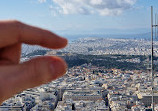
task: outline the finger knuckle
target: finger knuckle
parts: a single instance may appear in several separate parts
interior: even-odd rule
[[[16,26],[16,28],[20,28],[18,27],[22,25],[22,24],[23,23],[17,20],[12,20],[12,22],[11,20],[12,24]]]
[[[23,23],[17,20],[13,20],[11,21],[13,28],[14,26],[14,30],[17,32],[17,36],[16,36],[18,41],[20,41],[20,38],[22,34],[23,24]]]
[[[33,61],[32,68],[32,72],[34,76],[35,79],[36,77],[36,80],[44,83],[47,81],[47,77],[46,76],[48,71],[44,68],[46,68],[45,65],[45,61],[41,59],[40,59]]]
[[[38,66],[39,66],[39,62],[37,61],[32,61],[32,65],[31,66],[30,71],[33,77],[35,77],[37,79],[42,79],[40,78],[41,76],[41,71],[38,70],[40,70]]]
[[[21,21],[15,20],[10,20],[14,23],[19,23]]]

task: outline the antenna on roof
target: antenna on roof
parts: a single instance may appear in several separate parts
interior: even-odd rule
[[[155,26],[157,23],[157,13],[155,13]],[[156,34],[157,30],[157,27],[155,27],[155,40],[157,37],[157,32]]]
[[[154,111],[154,83],[153,85],[154,79],[153,66],[153,8],[151,5],[151,78],[152,76],[151,84],[152,90],[151,88],[152,97],[152,101],[151,106],[152,104],[152,110]]]
[[[154,49],[153,51],[154,46],[153,48],[154,45],[153,42],[154,42],[153,38],[154,34],[154,31],[153,31],[155,27],[155,40],[157,38],[158,32],[158,28],[157,30],[158,26],[158,23],[157,14],[155,14],[155,24],[153,24],[153,19],[154,21],[153,16],[153,6],[151,6],[151,78],[152,76],[151,84],[152,90],[151,88],[152,92],[151,90],[152,94],[152,105],[151,103],[152,107],[152,111],[154,111],[154,77],[155,79],[154,70],[154,63],[153,59],[154,55]]]

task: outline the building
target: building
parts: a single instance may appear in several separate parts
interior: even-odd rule
[[[138,97],[142,103],[144,103],[145,106],[148,107],[146,106],[151,106],[152,100],[152,95],[148,93],[141,93],[137,94]],[[154,103],[157,104],[158,104],[158,94],[155,94],[154,97]]]
[[[84,100],[85,101],[93,101],[102,100],[102,95],[100,91],[96,91],[86,90],[74,90],[72,91],[66,91],[63,95],[63,100],[70,99],[72,99],[74,101]]]

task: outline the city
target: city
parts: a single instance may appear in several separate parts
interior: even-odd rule
[[[19,0],[15,1],[11,0],[1,0],[0,5],[0,91],[0,111],[158,111],[158,26],[158,0],[70,0]],[[62,76],[62,78],[60,74],[66,74]],[[57,80],[56,78],[60,76]]]
[[[56,80],[44,85],[24,91],[7,100],[0,106],[0,110],[5,111],[9,110],[16,111],[26,110],[35,111],[71,111],[75,110],[77,111],[81,110],[82,111],[146,111],[151,110],[151,101],[152,103],[151,94],[151,76],[150,71],[146,69],[138,70],[134,69],[130,70],[126,69],[108,68],[104,66],[97,66],[91,62],[80,65],[73,65],[69,67],[67,73],[62,77]],[[41,54],[54,56],[55,55],[63,57],[71,56],[69,57],[73,60],[77,57],[73,57],[77,51],[72,52],[70,51],[75,49],[78,50],[83,49],[82,52],[78,52],[78,54],[84,54],[85,56],[91,54],[96,55],[94,54],[105,56],[111,52],[107,50],[113,49],[114,54],[127,54],[140,55],[139,51],[148,50],[149,46],[149,41],[141,40],[119,39],[113,39],[85,38],[79,42],[71,43],[66,49],[58,51],[54,51],[46,50],[46,54],[42,53]],[[140,63],[146,64],[142,61],[147,61],[148,63],[148,58],[140,59],[139,56],[132,56],[133,58],[128,59],[123,56],[120,60],[117,60],[120,64],[125,62],[127,66],[127,63],[131,63],[135,64]],[[24,61],[39,55],[40,50],[24,56],[22,60]],[[158,110],[158,93],[155,88],[154,96],[155,106],[155,110]],[[154,85],[156,89],[158,85],[158,78],[155,78]],[[144,51],[141,55],[146,55],[150,52]],[[124,45],[128,40],[132,44]],[[116,58],[118,57],[111,54],[110,57],[112,58]],[[99,50],[106,50],[105,53],[97,53],[102,51]],[[128,49],[135,49],[132,54],[132,51]],[[157,71],[154,75],[158,76]],[[104,44],[100,42],[103,40]],[[85,49],[81,48],[85,46]],[[118,44],[117,46],[114,44]]]

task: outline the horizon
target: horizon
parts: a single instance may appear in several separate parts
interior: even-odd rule
[[[99,3],[94,0],[86,0],[90,2],[80,1],[76,1],[68,0],[70,1],[58,0],[30,0],[16,1],[6,0],[1,2],[0,13],[1,13],[0,18],[4,20],[7,19],[16,19],[28,24],[38,26],[42,28],[45,28],[54,32],[60,35],[68,35],[89,34],[112,35],[127,35],[142,34],[150,32],[150,6],[152,5],[157,13],[158,1],[131,0],[117,1],[106,1],[100,0]],[[78,3],[78,6],[75,4]]]

